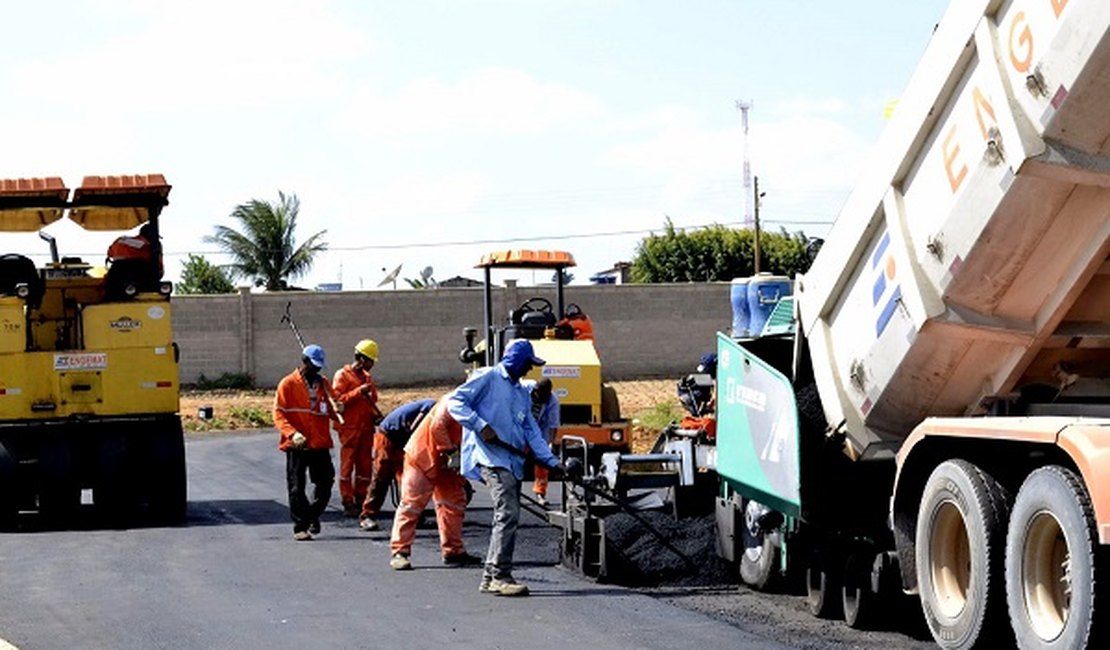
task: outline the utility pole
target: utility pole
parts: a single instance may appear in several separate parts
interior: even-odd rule
[[[761,263],[760,218],[759,220],[761,197],[764,195],[759,192],[759,188],[758,175],[754,179],[754,188],[752,197],[754,205],[754,248],[753,275],[757,275],[760,273]]]
[[[744,228],[751,228],[753,224],[753,204],[751,200],[753,195],[751,192],[752,184],[749,143],[749,112],[752,107],[751,101],[743,101],[739,100],[734,103],[741,115],[743,138],[743,185],[745,192],[745,203]]]

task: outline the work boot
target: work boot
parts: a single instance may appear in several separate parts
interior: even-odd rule
[[[534,499],[538,506],[545,508],[549,505],[544,494],[536,493],[535,492]]]
[[[487,593],[492,593],[496,595],[508,597],[519,597],[529,595],[529,590],[527,586],[516,582],[512,577],[501,579],[495,578],[491,580],[487,589]]]
[[[392,555],[389,565],[392,569],[400,571],[410,570],[412,569],[412,565],[407,555],[396,553]]]
[[[380,526],[375,520],[369,517],[365,517],[360,520],[359,524],[359,528],[364,531],[370,532],[379,530]]]
[[[442,559],[444,565],[453,567],[474,566],[482,564],[483,560],[464,551],[459,553],[444,555]]]
[[[309,523],[308,532],[314,535],[321,533],[321,525],[319,519],[316,519]]]
[[[343,512],[345,517],[350,518],[354,518],[358,517],[361,509],[353,503],[348,503],[343,506]]]
[[[311,533],[307,531],[294,531],[293,537],[295,541],[310,541],[314,538]]]
[[[481,593],[491,593],[491,588],[492,578],[488,575],[483,575],[482,579],[479,586],[478,591]]]

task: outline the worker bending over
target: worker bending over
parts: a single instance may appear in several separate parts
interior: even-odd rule
[[[536,356],[530,341],[521,339],[511,342],[498,365],[476,371],[447,398],[450,414],[463,426],[462,471],[464,477],[482,480],[489,487],[493,508],[493,521],[480,592],[506,596],[526,596],[528,587],[516,582],[512,575],[512,560],[520,511],[520,491],[526,449],[531,449],[537,464],[553,468],[559,465],[532,416],[530,391],[519,381],[531,368],[546,363]]]
[[[307,541],[320,532],[320,518],[329,501],[334,480],[334,469],[330,451],[333,445],[328,420],[336,416],[329,405],[329,388],[326,378],[320,374],[325,367],[325,351],[318,345],[309,345],[302,350],[302,365],[282,379],[277,387],[273,412],[274,427],[280,432],[279,449],[285,453],[289,510],[294,526],[294,540]],[[306,495],[306,476],[315,485],[311,502]]]
[[[400,503],[395,512],[390,544],[392,554],[389,566],[396,570],[408,570],[412,568],[410,560],[411,548],[422,513],[430,498],[434,499],[443,564],[450,566],[464,566],[480,564],[481,559],[466,552],[463,544],[462,531],[466,505],[465,480],[459,473],[459,453],[463,429],[447,410],[447,395],[435,404],[419,422],[404,448],[404,456]]]
[[[369,489],[363,502],[360,517],[360,526],[363,530],[372,531],[379,528],[375,518],[379,513],[389,489],[395,479],[400,486],[405,458],[405,448],[415,428],[435,404],[435,400],[425,399],[406,403],[393,410],[381,421],[373,439],[373,476]]]
[[[372,453],[375,427],[381,419],[381,413],[377,405],[378,391],[371,372],[379,357],[379,348],[375,340],[363,339],[355,345],[353,362],[345,365],[335,373],[333,385],[343,409],[344,423],[336,425],[340,446],[339,490],[345,517],[355,517],[360,515],[360,506],[366,497],[372,474]]]
[[[523,382],[529,389],[531,393],[531,407],[533,416],[549,447],[560,424],[560,402],[553,392],[553,385],[550,378],[544,377],[539,380]],[[549,470],[545,467],[536,463],[534,470],[534,479],[533,486],[534,498],[541,507],[547,507],[546,495],[549,481]]]

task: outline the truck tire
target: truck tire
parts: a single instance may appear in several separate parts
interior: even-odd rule
[[[841,600],[840,577],[835,572],[831,558],[822,553],[815,552],[811,557],[806,569],[805,581],[806,585],[806,606],[810,613],[816,617],[828,619],[837,618],[841,613]]]
[[[874,553],[868,554],[857,552],[848,554],[843,572],[842,599],[844,619],[847,625],[854,629],[870,629],[879,618],[879,610],[882,603],[881,596],[874,591],[872,581],[872,568],[877,560]]]
[[[781,572],[780,557],[781,535],[776,531],[771,532],[759,530],[756,521],[767,511],[766,507],[753,500],[745,499],[744,519],[740,527],[740,537],[742,546],[738,563],[740,579],[746,585],[758,591],[768,591],[776,585]]]
[[[1110,597],[1110,563],[1100,549],[1091,499],[1081,479],[1073,471],[1057,466],[1047,466],[1031,473],[1018,492],[1010,520],[1006,549],[1006,594],[1010,617],[1018,644],[1023,650],[1057,648],[1087,648],[1106,647],[1110,621],[1104,611],[1096,612],[1096,606],[1106,611]]]
[[[1003,567],[1005,526],[1009,510],[1004,489],[991,477],[964,460],[948,460],[937,466],[926,483],[917,520],[915,558],[920,599],[926,622],[937,644],[945,649],[964,649],[994,645],[1008,645],[1001,637],[1005,621]]]

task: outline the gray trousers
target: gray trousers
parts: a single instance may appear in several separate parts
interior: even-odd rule
[[[491,499],[493,503],[493,518],[484,572],[485,576],[498,579],[512,578],[512,561],[520,512],[520,498],[521,482],[506,468],[481,466],[480,471],[485,484],[489,487]]]

